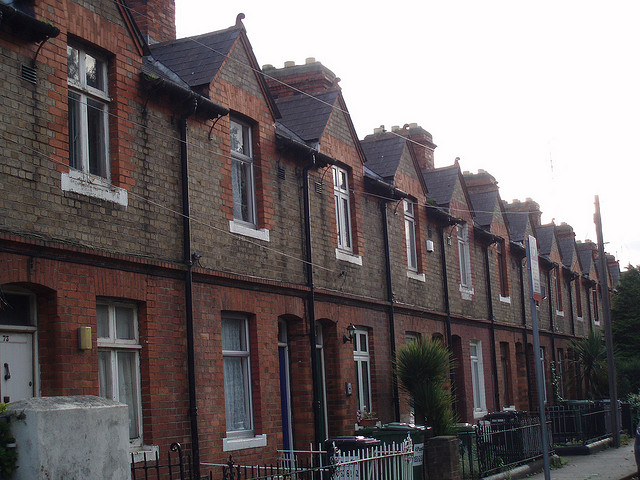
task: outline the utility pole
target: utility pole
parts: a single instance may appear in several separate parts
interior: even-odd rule
[[[605,329],[605,336],[607,355],[611,421],[614,447],[620,447],[620,420],[618,406],[618,400],[614,356],[610,309],[607,260],[605,256],[599,198],[597,194],[595,197],[595,211],[594,220],[596,227],[600,267],[600,271],[602,276],[601,283],[603,314]]]
[[[529,275],[530,299],[534,348],[534,359],[537,389],[538,404],[543,452],[543,464],[545,480],[550,480],[550,458],[548,432],[546,418],[544,395],[544,387],[543,370],[539,332],[539,326],[537,313],[536,302],[542,300],[537,248],[537,243],[536,238],[530,235],[527,241],[526,246]]]

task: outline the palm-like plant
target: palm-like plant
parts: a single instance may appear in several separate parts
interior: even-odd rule
[[[412,397],[416,416],[418,423],[424,422],[431,426],[435,435],[448,435],[453,433],[456,418],[452,407],[454,398],[447,384],[450,370],[453,365],[452,354],[440,340],[425,341],[420,338],[411,342],[397,351],[395,368],[400,387]]]
[[[579,339],[573,339],[570,346],[575,355],[576,361],[577,382],[581,382],[584,380],[587,396],[591,399],[603,398],[607,391],[607,356],[603,338],[600,330],[592,330],[587,337]]]

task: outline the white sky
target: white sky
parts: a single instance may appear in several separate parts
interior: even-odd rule
[[[640,220],[636,212],[636,199],[640,194],[640,161],[636,139],[640,130],[640,2],[615,0],[606,2],[563,0],[527,2],[516,0],[438,0],[379,2],[352,0],[315,2],[250,0],[231,2],[195,0],[176,0],[178,38],[232,27],[239,12],[245,13],[244,25],[259,63],[281,67],[288,59],[300,64],[313,56],[341,78],[340,86],[360,139],[378,127],[416,123],[432,133],[436,148],[436,167],[449,165],[459,156],[462,170],[486,170],[498,180],[503,200],[534,198],[543,210],[543,222],[570,223],[579,239],[597,240],[593,220],[595,194],[600,196],[606,250],[616,255],[623,270],[627,264],[640,265]]]

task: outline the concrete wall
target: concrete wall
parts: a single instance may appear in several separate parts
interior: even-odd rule
[[[12,419],[12,432],[16,439],[18,454],[18,468],[12,477],[16,480],[57,479],[130,479],[128,427],[128,410],[126,405],[99,397],[91,396],[67,396],[65,397],[42,397],[14,402],[9,407],[8,411],[18,416]]]

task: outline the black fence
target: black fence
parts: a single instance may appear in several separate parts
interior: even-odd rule
[[[193,480],[191,468],[191,460],[190,456],[184,455],[180,443],[173,443],[167,453],[164,461],[157,451],[153,458],[148,458],[145,452],[143,456],[143,460],[136,462],[133,452],[131,462],[131,480],[166,480]],[[209,476],[204,478],[212,478],[209,473]]]
[[[552,423],[553,444],[572,445],[585,445],[610,436],[612,432],[611,410],[609,403],[582,401],[559,406],[545,408],[547,419]]]
[[[543,453],[542,434],[541,425],[538,418],[527,413],[521,413],[501,412],[488,417],[477,425],[469,427],[459,433],[461,474],[463,479],[479,479],[495,473],[513,468],[541,457]],[[550,424],[547,421],[548,438],[551,439]],[[550,453],[553,448],[549,445]]]

